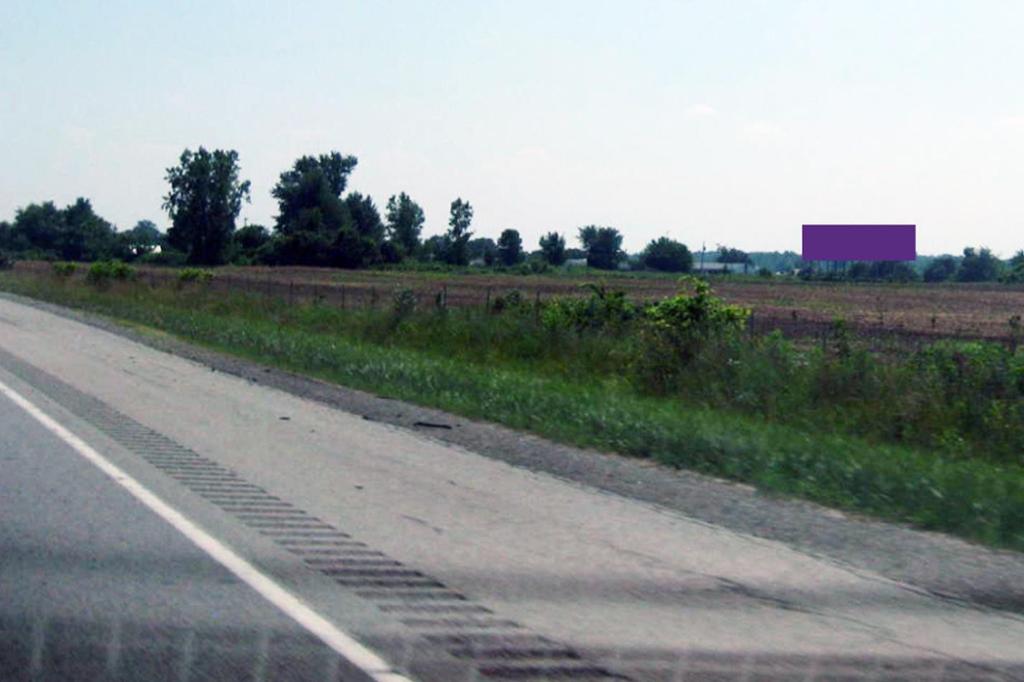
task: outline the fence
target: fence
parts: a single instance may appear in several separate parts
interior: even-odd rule
[[[202,285],[212,292],[237,293],[278,299],[290,305],[315,304],[349,309],[370,308],[391,308],[399,291],[412,291],[417,309],[426,310],[442,307],[479,307],[490,310],[495,300],[511,291],[509,287],[487,286],[457,278],[435,281],[413,278],[379,282],[353,281],[339,282],[315,277],[297,278],[288,272],[279,273],[268,268],[244,273],[218,271],[212,280]],[[891,350],[895,348],[917,348],[940,339],[985,340],[1016,347],[1020,340],[1008,329],[1004,334],[984,334],[969,330],[923,330],[863,321],[846,321],[847,334],[860,340],[867,340],[872,350]],[[809,318],[796,309],[784,315],[776,311],[768,315],[755,309],[748,322],[748,333],[754,337],[778,331],[786,338],[825,345],[837,338],[834,321]],[[136,267],[139,281],[154,287],[170,287],[179,285],[179,270],[152,266]],[[578,288],[555,291],[525,284],[517,290],[522,300],[539,304],[555,296],[587,295]],[[47,276],[52,273],[52,265],[46,262],[27,261],[14,264],[17,271]],[[83,279],[88,266],[82,266],[74,277]]]

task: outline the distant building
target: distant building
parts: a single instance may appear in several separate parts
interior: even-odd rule
[[[705,274],[714,274],[745,273],[745,268],[750,269],[742,263],[731,263],[709,262],[701,263],[698,261],[693,263],[693,272]]]

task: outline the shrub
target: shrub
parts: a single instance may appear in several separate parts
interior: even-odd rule
[[[497,296],[492,304],[492,311],[498,313],[507,310],[519,308],[523,303],[523,299],[521,293],[517,290],[513,289],[503,296]]]
[[[192,283],[207,284],[214,278],[214,273],[209,270],[189,267],[179,271],[178,276],[178,284],[185,284]]]
[[[77,271],[77,265],[72,262],[54,262],[52,265],[53,274],[60,278],[66,279],[71,277]]]
[[[678,387],[683,374],[702,354],[710,353],[716,356],[714,365],[734,361],[737,345],[750,313],[749,309],[725,303],[712,295],[710,286],[707,282],[691,276],[680,278],[680,283],[692,287],[693,294],[682,293],[647,307],[642,318],[641,346],[633,364],[634,376],[642,389],[662,394]]]
[[[415,311],[418,301],[416,294],[411,288],[403,288],[395,291],[393,297],[392,308],[395,318],[400,319],[407,317]]]
[[[97,285],[103,285],[108,283],[113,280],[124,281],[134,279],[136,275],[136,270],[130,266],[120,261],[112,260],[114,261],[98,261],[92,264],[87,273],[87,281]]]
[[[13,257],[5,251],[0,250],[0,270],[7,269],[13,267]]]
[[[624,291],[608,291],[603,285],[587,284],[583,286],[592,293],[588,298],[558,298],[551,301],[545,306],[542,315],[543,322],[549,328],[571,328],[579,332],[601,330],[608,328],[620,330],[638,315],[638,307],[626,299]]]

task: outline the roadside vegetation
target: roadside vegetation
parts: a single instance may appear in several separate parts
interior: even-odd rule
[[[641,303],[594,284],[580,296],[534,300],[511,290],[493,298],[489,307],[448,308],[442,298],[424,305],[410,289],[394,289],[387,307],[352,309],[209,291],[210,277],[190,273],[171,286],[154,287],[127,274],[81,285],[57,269],[45,276],[0,272],[0,288],[100,313],[244,357],[359,388],[527,430],[570,443],[610,450],[755,484],[761,488],[949,532],[996,545],[1024,550],[1024,353],[1004,344],[942,341],[899,356],[873,355],[837,320],[828,345],[797,345],[778,334],[746,334],[747,309],[720,301],[702,279],[682,279],[679,294]]]

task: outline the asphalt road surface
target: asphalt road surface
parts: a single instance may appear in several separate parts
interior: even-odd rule
[[[1024,680],[1024,617],[947,599],[842,562],[708,524],[655,505],[607,493],[503,462],[220,372],[34,307],[0,298],[0,679],[259,680],[758,680]]]

